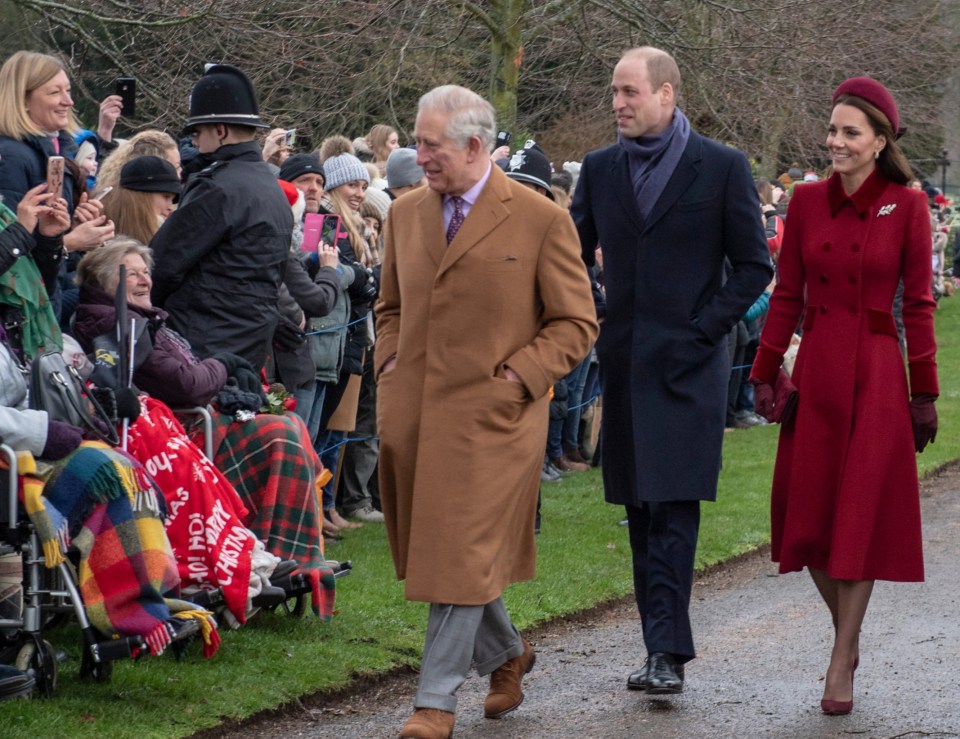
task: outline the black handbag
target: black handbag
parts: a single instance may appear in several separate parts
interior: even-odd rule
[[[99,439],[113,446],[119,445],[119,438],[113,421],[93,394],[89,393],[83,380],[75,368],[67,364],[60,352],[49,352],[35,357],[31,366],[29,405],[33,409],[46,411],[51,419],[60,421],[89,430]],[[88,404],[95,410],[96,418],[88,411]]]

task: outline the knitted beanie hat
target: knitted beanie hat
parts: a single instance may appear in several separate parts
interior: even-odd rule
[[[299,153],[289,156],[280,167],[279,174],[280,179],[290,182],[306,174],[318,174],[322,177],[325,177],[324,169],[320,162],[319,156],[315,153]]]
[[[415,150],[407,148],[398,148],[389,155],[386,165],[386,177],[389,189],[398,188],[419,182],[424,176],[424,171],[417,163],[417,154]]]
[[[361,207],[360,213],[362,217],[372,216],[377,218],[382,223],[386,220],[391,201],[389,196],[381,190],[371,187],[366,191],[366,195]]]
[[[363,164],[357,157],[350,154],[341,154],[328,158],[323,164],[323,168],[326,175],[326,191],[331,191],[344,184],[358,180],[370,183],[369,174]]]

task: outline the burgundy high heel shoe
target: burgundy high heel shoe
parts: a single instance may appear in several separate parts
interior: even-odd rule
[[[853,704],[853,700],[847,701],[839,701],[828,699],[821,699],[821,709],[824,714],[833,716],[840,715],[846,715],[852,712]],[[859,658],[856,658],[851,672],[851,690],[853,687],[855,672],[859,664]]]

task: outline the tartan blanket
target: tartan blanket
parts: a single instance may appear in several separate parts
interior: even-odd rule
[[[259,414],[249,421],[237,421],[225,414],[215,414],[213,436],[215,455],[214,463],[234,487],[249,512],[243,523],[265,544],[268,551],[284,559],[296,559],[300,564],[300,569],[312,582],[312,610],[324,621],[332,619],[335,603],[335,580],[333,570],[325,564],[321,529],[320,492],[322,486],[330,477],[309,441],[309,432],[296,414]],[[196,443],[202,443],[202,432],[193,438]]]
[[[222,588],[226,607],[241,625],[245,623],[251,575],[251,557],[256,537],[242,524],[247,511],[236,492],[227,480],[188,437],[170,409],[162,402],[145,395],[140,395],[141,414],[129,428],[127,452],[140,461],[163,492],[169,513],[165,521],[166,532],[176,559],[181,583],[207,589]]]
[[[138,635],[143,637],[151,654],[158,655],[172,642],[176,632],[170,622],[173,614],[182,619],[196,619],[200,624],[204,642],[204,657],[212,657],[220,643],[211,614],[177,598],[179,582],[176,566],[163,526],[166,505],[143,468],[130,457],[99,442],[84,442],[78,450],[54,463],[46,480],[39,478],[32,454],[18,453],[23,502],[41,540],[48,568],[63,563],[66,549],[73,544],[80,552],[79,587],[89,620],[103,634]]]

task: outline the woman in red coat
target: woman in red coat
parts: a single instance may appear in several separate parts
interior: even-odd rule
[[[835,90],[827,142],[834,174],[826,181],[798,186],[791,201],[779,264],[780,282],[775,290],[751,376],[757,390],[758,412],[782,424],[771,497],[772,555],[783,573],[807,567],[833,618],[836,634],[820,707],[827,714],[849,714],[853,704],[853,673],[859,662],[859,633],[875,580],[922,581],[923,571],[919,498],[915,456],[936,434],[935,402],[938,392],[931,286],[931,241],[927,201],[922,194],[905,186],[913,175],[895,140],[899,125],[898,109],[890,93],[877,81],[863,77],[848,79]],[[891,310],[899,280],[904,282],[903,315],[909,360],[909,384]],[[803,337],[792,377],[787,380],[779,366],[801,317]],[[792,381],[796,389],[795,404],[786,402]]]

